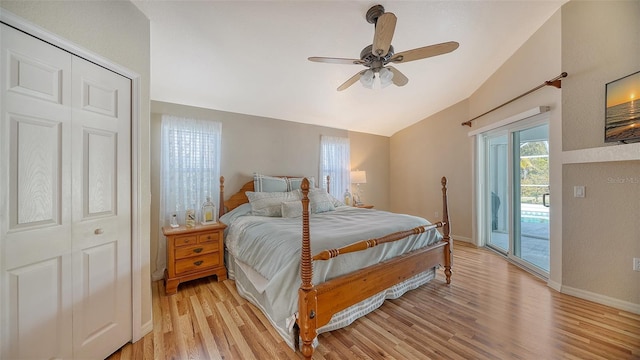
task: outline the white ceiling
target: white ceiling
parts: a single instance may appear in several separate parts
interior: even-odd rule
[[[361,50],[373,41],[374,26],[366,21],[365,14],[375,1],[183,1],[133,0],[151,21],[151,99],[200,107],[344,129],[387,136],[467,98],[517,50],[567,0],[541,1],[381,1],[386,11],[398,16],[392,44],[396,53],[441,42],[457,41],[461,46],[452,53],[393,66],[410,79],[405,87],[390,86],[383,89],[366,89],[358,83],[339,93],[336,88],[364,67],[360,65],[341,65],[309,62],[307,58],[311,56],[358,58]],[[454,119],[461,122],[469,119]]]

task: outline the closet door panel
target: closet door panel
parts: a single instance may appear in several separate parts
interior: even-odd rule
[[[130,80],[78,58],[73,58],[72,98],[73,140],[72,153],[73,191],[73,225],[72,236],[74,280],[74,356],[79,358],[100,356],[104,358],[131,339],[131,229],[130,210],[131,204],[130,171]]]
[[[0,83],[2,87],[0,95],[0,163],[7,165],[0,167],[0,314],[2,320],[0,327],[0,358],[31,358],[72,357],[71,328],[72,324],[71,226],[71,55],[3,24],[0,29]]]
[[[65,342],[68,342],[68,337],[64,334],[69,332],[69,320],[64,318],[70,313],[65,310],[65,294],[71,290],[63,288],[62,284],[68,283],[62,280],[62,274],[69,273],[69,269],[62,268],[71,262],[63,256],[29,264],[19,268],[13,269],[8,272],[8,290],[13,295],[9,301],[9,323],[11,324],[9,341],[11,354],[18,354],[15,358],[50,358],[52,354],[63,354],[68,353],[68,343],[65,350]],[[21,296],[21,294],[38,294],[38,296]],[[37,339],[37,343],[33,342]]]

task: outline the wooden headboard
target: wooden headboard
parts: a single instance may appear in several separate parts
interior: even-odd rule
[[[249,201],[246,195],[246,191],[254,191],[254,181],[252,180],[244,184],[238,192],[231,195],[228,200],[224,201],[224,176],[220,176],[220,205],[219,216],[223,215],[223,214],[236,208],[241,205],[249,202]],[[330,189],[330,178],[331,177],[327,176],[327,193]],[[302,176],[278,176],[276,177],[289,178],[299,178]]]

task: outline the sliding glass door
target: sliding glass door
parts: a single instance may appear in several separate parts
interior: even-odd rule
[[[485,222],[486,226],[490,231],[487,232],[487,245],[491,246],[503,253],[508,253],[510,248],[509,243],[510,224],[509,219],[509,178],[508,165],[509,157],[508,132],[501,131],[487,136],[485,140],[486,167],[487,171],[485,195],[485,210],[486,218]]]
[[[547,278],[549,270],[549,208],[550,204],[549,191],[549,167],[548,122],[519,122],[481,135],[481,159],[480,163],[482,176],[481,196],[483,207],[481,218],[483,233],[486,245],[510,258],[515,262]]]

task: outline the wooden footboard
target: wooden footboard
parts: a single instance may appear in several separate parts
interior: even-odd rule
[[[326,250],[312,257],[310,250],[309,213],[309,183],[306,178],[302,183],[303,201],[303,227],[301,257],[301,284],[298,301],[299,307],[297,322],[302,343],[301,350],[306,359],[310,359],[313,353],[313,341],[317,335],[317,329],[328,323],[334,314],[349,307],[413,276],[439,265],[443,265],[447,284],[451,282],[452,250],[452,242],[450,238],[450,227],[448,214],[446,178],[442,177],[443,209],[443,220],[430,226],[423,226],[374,239],[364,240],[342,248]],[[424,232],[436,228],[443,228],[443,238],[440,242],[331,280],[314,286],[311,281],[313,276],[312,261],[322,261],[348,253],[364,250],[387,242],[400,241],[408,236]]]

